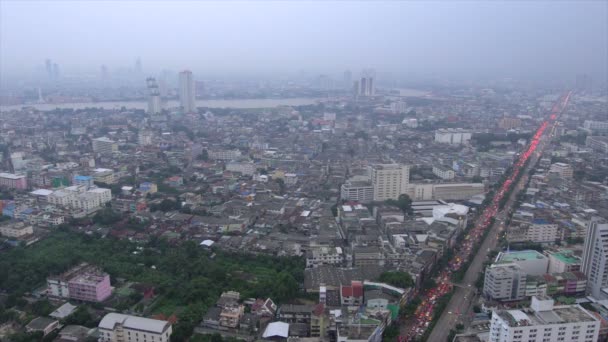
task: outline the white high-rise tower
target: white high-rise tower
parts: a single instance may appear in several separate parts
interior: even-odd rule
[[[196,112],[195,93],[195,88],[193,76],[191,71],[187,70],[179,73],[179,94],[180,104],[184,112],[187,113]]]
[[[146,79],[148,91],[149,91],[148,108],[148,114],[153,115],[160,114],[162,110],[162,104],[159,89],[155,79],[150,77]]]
[[[593,218],[588,226],[584,245],[581,270],[587,277],[587,290],[590,295],[598,299],[605,299],[606,295],[602,295],[602,289],[608,287],[608,222],[599,218]]]

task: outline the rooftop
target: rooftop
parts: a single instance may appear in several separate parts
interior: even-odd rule
[[[521,251],[515,251],[500,253],[498,257],[498,262],[506,262],[523,261],[536,260],[547,259],[544,255],[534,250],[523,250]]]
[[[100,328],[109,330],[113,330],[116,324],[122,324],[124,328],[141,330],[156,333],[162,333],[171,325],[166,321],[158,320],[135,316],[133,316],[115,313],[109,313],[101,320],[98,326]]]

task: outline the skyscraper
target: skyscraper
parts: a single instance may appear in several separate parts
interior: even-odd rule
[[[362,75],[359,80],[355,90],[356,92],[356,97],[360,96],[363,97],[369,97],[375,95],[375,73],[373,69],[366,69],[362,71]]]
[[[142,73],[142,66],[141,59],[138,57],[135,64],[135,72],[138,76],[139,75]]]
[[[156,82],[155,78],[146,78],[147,87],[149,92],[148,105],[148,114],[153,115],[160,114],[162,110],[161,96],[160,95],[159,88]]]
[[[193,76],[191,71],[186,70],[179,73],[179,94],[180,104],[184,112],[187,113],[195,112],[196,108],[195,97],[195,88]]]
[[[52,77],[56,82],[59,78],[59,74],[60,75],[59,71],[59,67],[57,63],[53,63],[53,68]]]
[[[352,74],[350,70],[346,70],[344,73],[343,78],[343,82],[345,87],[347,88],[351,86],[352,84]]]
[[[101,68],[101,79],[103,80],[107,80],[108,78],[108,70],[106,66],[107,65],[102,65]]]
[[[589,223],[584,244],[581,271],[587,276],[587,293],[596,298],[601,299],[605,299],[606,295],[602,296],[602,288],[608,287],[608,222],[600,218],[593,218]]]
[[[45,64],[47,76],[49,80],[53,79],[53,67],[52,62],[50,59],[46,59]]]

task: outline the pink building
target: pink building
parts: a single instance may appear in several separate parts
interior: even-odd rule
[[[27,179],[25,175],[19,175],[7,173],[0,173],[0,187],[4,187],[14,189],[24,190],[27,189]]]
[[[112,289],[110,283],[110,278],[107,273],[93,271],[95,272],[87,272],[80,274],[68,281],[69,297],[73,299],[92,302],[101,302],[108,298],[112,294]]]

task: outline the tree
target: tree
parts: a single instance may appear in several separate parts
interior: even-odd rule
[[[404,214],[409,214],[409,215],[413,214],[413,210],[411,207],[412,200],[410,198],[407,194],[403,194],[399,195],[398,200],[390,199],[386,200],[385,203],[389,205],[398,207]]]
[[[208,161],[209,159],[209,157],[207,149],[203,149],[201,154],[198,157],[199,160]]]
[[[394,271],[388,271],[382,273],[379,278],[379,281],[389,284],[393,286],[401,288],[406,288],[411,287],[415,284],[411,276],[408,272]]]

